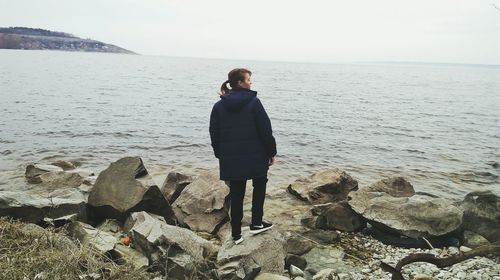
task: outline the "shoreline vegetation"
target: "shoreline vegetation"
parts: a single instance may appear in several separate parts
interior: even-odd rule
[[[52,50],[69,51],[92,52],[116,53],[129,54],[136,54],[136,53],[118,46],[90,39],[83,39],[67,33],[35,28],[19,27],[12,27],[4,28],[0,27],[0,49],[42,50]]]
[[[407,178],[399,177],[386,178],[368,186],[361,185],[346,172],[335,168],[320,170],[312,175],[299,178],[289,184],[283,197],[288,209],[268,211],[275,226],[272,230],[253,236],[248,232],[249,216],[243,218],[243,243],[235,245],[230,236],[228,187],[218,178],[218,170],[207,170],[193,176],[171,171],[162,184],[157,184],[149,173],[140,157],[125,157],[110,164],[105,170],[95,173],[73,162],[64,160],[27,164],[25,174],[27,188],[23,190],[0,190],[0,279],[255,279],[259,280],[290,279],[497,279],[500,275],[500,198],[492,192],[472,192],[461,201],[452,201],[427,193],[416,192]],[[266,208],[275,205],[276,196],[267,196]]]

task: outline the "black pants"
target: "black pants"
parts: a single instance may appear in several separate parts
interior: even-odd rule
[[[229,182],[231,203],[230,211],[232,231],[232,237],[241,235],[241,226],[243,215],[243,204],[246,187],[246,180],[232,180]],[[267,176],[262,178],[252,179],[253,190],[252,203],[252,225],[259,225],[262,223],[263,213],[263,208],[266,190]]]

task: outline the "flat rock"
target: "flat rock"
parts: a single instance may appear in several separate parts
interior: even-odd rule
[[[287,189],[289,193],[304,201],[308,201],[316,204],[346,200],[349,193],[350,192],[358,189],[358,182],[351,177],[350,175],[343,171],[338,169],[329,169],[314,174],[310,176],[297,179],[294,183],[290,184]]]
[[[395,197],[385,192],[378,191],[374,192],[362,189],[349,195],[353,198],[348,202],[354,211],[361,215],[370,223],[374,226],[382,230],[414,238],[446,235],[460,228],[462,221],[463,212],[449,201],[442,198],[435,198],[424,195],[417,194],[409,197]]]
[[[187,185],[172,205],[172,207],[177,219],[181,225],[186,226],[195,231],[202,231],[210,233],[215,233],[229,218],[228,210],[229,206],[229,188],[225,185],[223,181],[219,180],[219,174],[218,170],[211,170],[202,173],[191,183]]]
[[[45,173],[52,172],[58,172],[65,171],[60,167],[52,165],[34,164],[28,164],[26,168],[25,174],[26,180],[27,178],[28,183],[37,184],[42,182],[39,176]]]
[[[28,191],[24,192],[18,191],[0,191],[0,216],[7,216],[27,222],[36,223],[43,223],[44,218],[58,218],[69,215],[76,214],[80,220],[86,220],[86,199],[76,188],[67,188],[65,189],[60,189],[47,193],[37,193]]]
[[[109,167],[100,173],[89,195],[88,201],[93,214],[97,222],[101,221],[107,218],[111,218],[123,221],[133,212],[146,211],[163,216],[169,223],[175,223],[175,218],[171,207],[147,171],[140,157],[125,157],[115,162],[111,163]]]
[[[217,262],[219,273],[222,279],[243,279],[258,272],[279,274],[283,272],[285,263],[284,262],[286,254],[286,241],[284,237],[281,233],[274,229],[255,235],[251,236],[248,227],[242,227],[242,235],[244,239],[242,243],[235,245],[230,234],[226,236],[217,256]]]

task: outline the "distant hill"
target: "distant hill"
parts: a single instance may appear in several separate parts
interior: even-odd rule
[[[117,46],[90,39],[83,39],[70,34],[66,33],[34,28],[18,27],[0,28],[0,49],[13,49],[36,50],[42,50],[46,49],[51,50],[74,51],[93,52],[119,53],[132,54],[136,54],[133,52]]]

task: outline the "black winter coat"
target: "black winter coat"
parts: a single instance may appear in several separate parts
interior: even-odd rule
[[[258,178],[267,176],[268,166],[269,159],[276,155],[276,144],[275,139],[272,134],[272,129],[270,120],[260,101],[256,96],[258,92],[247,89],[239,88],[231,90],[229,94],[220,97],[222,99],[215,103],[211,112],[209,132],[210,132],[211,142],[215,155],[219,159],[220,175],[220,180],[242,180]]]

